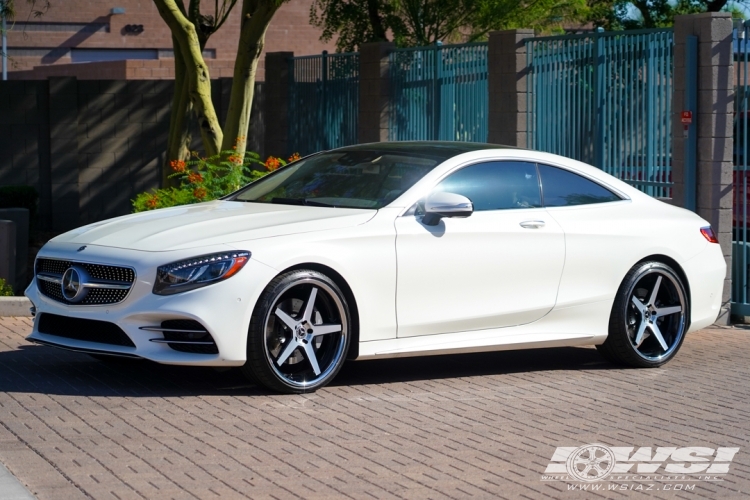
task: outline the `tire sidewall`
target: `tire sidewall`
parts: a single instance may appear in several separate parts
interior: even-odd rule
[[[618,290],[610,321],[609,336],[617,336],[617,344],[628,347],[630,352],[626,359],[620,359],[627,364],[642,367],[657,367],[666,363],[676,355],[685,339],[690,325],[690,303],[689,296],[682,279],[669,265],[656,261],[647,261],[638,264],[632,268]],[[670,354],[658,360],[650,360],[642,356],[632,344],[628,335],[625,323],[631,295],[634,293],[635,287],[642,278],[654,271],[657,271],[671,276],[677,284],[684,299],[684,320],[683,331],[674,348]]]
[[[295,393],[311,392],[326,385],[338,374],[346,359],[352,336],[352,325],[350,309],[344,294],[336,283],[326,275],[317,271],[305,269],[300,269],[287,272],[272,280],[261,295],[254,309],[249,328],[247,347],[248,352],[247,364],[255,377],[262,383],[271,389],[282,392]],[[323,284],[334,292],[342,305],[345,316],[346,327],[344,344],[342,354],[337,364],[327,375],[312,383],[301,386],[292,384],[287,380],[279,375],[270,364],[266,351],[265,325],[269,315],[273,314],[272,308],[281,294],[298,284],[315,283]]]

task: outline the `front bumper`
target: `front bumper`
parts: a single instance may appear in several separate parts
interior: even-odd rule
[[[234,250],[225,246],[213,246],[185,251],[147,252],[89,245],[83,253],[76,253],[78,245],[56,244],[50,243],[40,251],[39,257],[70,260],[100,264],[134,267],[136,271],[136,280],[127,298],[122,303],[106,305],[67,305],[42,295],[34,279],[25,294],[35,305],[37,312],[32,333],[27,339],[33,342],[86,352],[138,357],[165,364],[215,366],[241,366],[245,363],[247,335],[250,319],[255,304],[266,285],[277,273],[274,269],[251,259],[239,273],[224,281],[198,289],[169,296],[160,296],[152,293],[157,266],[202,254]],[[86,341],[42,333],[38,329],[40,317],[44,313],[114,323],[123,330],[136,346],[132,347]],[[218,354],[200,354],[173,350],[169,345],[150,341],[164,338],[162,333],[140,328],[159,326],[161,322],[169,319],[186,319],[200,322],[213,338],[218,349]]]

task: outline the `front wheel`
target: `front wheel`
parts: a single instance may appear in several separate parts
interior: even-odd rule
[[[248,334],[248,358],[243,370],[251,379],[255,379],[271,390],[288,393],[311,392],[329,383],[336,375],[345,361],[350,339],[350,312],[344,295],[334,281],[322,273],[312,270],[296,270],[281,275],[274,279],[263,292],[253,313]]]
[[[635,367],[657,367],[669,361],[678,351],[682,343],[689,324],[689,305],[684,284],[675,271],[670,267],[660,262],[640,262],[628,272],[617,293],[610,318],[609,334],[605,342],[597,348],[605,358],[617,363]]]

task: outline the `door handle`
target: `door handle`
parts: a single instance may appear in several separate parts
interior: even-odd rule
[[[531,229],[537,229],[545,226],[545,222],[540,220],[528,220],[530,221],[526,221],[520,222],[520,226],[524,228]]]

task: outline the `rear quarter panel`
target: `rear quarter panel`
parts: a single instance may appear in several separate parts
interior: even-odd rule
[[[574,207],[549,208],[548,213],[564,228],[566,241],[566,259],[558,295],[556,309],[605,301],[610,309],[619,287],[628,271],[638,262],[652,255],[664,255],[676,261],[684,271],[687,263],[703,251],[709,245],[698,229],[708,224],[695,214],[660,202],[644,195],[634,195],[632,199],[620,202]],[[691,289],[702,284],[688,283]]]

